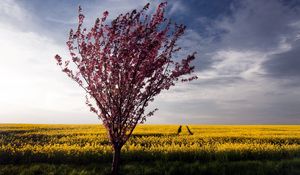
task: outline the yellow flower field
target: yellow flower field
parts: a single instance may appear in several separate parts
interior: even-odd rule
[[[300,126],[296,125],[193,125],[188,126],[194,134],[190,136],[184,125],[182,128],[182,133],[177,136],[178,125],[139,125],[130,139],[122,150],[122,160],[131,161],[146,161],[157,160],[180,161],[215,161],[258,160],[276,160],[300,157]],[[0,124],[0,163],[25,163],[40,162],[73,163],[110,162],[112,149],[107,138],[105,129],[100,125],[56,125],[12,124]]]

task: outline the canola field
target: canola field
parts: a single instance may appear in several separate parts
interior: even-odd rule
[[[181,133],[177,135],[178,125],[140,125],[136,129],[131,138],[122,149],[122,158],[129,161],[146,160],[166,160],[203,161],[222,160],[220,161],[243,160],[282,159],[287,158],[300,157],[300,126],[269,125],[255,126],[238,126],[234,125],[230,126],[188,125],[194,135],[189,135],[184,125]],[[0,127],[0,163],[20,163],[43,162],[67,162],[74,163],[105,162],[111,160],[112,149],[109,143],[105,129],[100,125],[26,125],[2,124]]]
[[[121,158],[124,164],[132,162],[179,162],[190,163],[197,162],[200,164],[211,162],[267,161],[271,161],[292,160],[300,158],[300,125],[188,125],[194,135],[189,134],[185,126],[182,127],[182,131],[178,136],[177,132],[179,125],[139,125],[134,132],[130,139],[123,148]],[[100,125],[59,125],[25,124],[0,124],[0,165],[17,165],[38,163],[53,164],[57,164],[88,165],[92,163],[102,164],[103,163],[109,165],[112,159],[112,150],[104,127]]]

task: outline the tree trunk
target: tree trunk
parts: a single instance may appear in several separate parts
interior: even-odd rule
[[[114,152],[113,157],[112,168],[111,175],[118,175],[119,173],[120,163],[120,159],[121,147],[114,147]]]

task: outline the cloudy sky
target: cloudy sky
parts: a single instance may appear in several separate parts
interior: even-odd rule
[[[300,124],[300,0],[217,0],[213,1],[201,0],[169,0],[167,14],[172,19],[187,25],[186,33],[178,43],[184,48],[179,55],[184,55],[197,50],[197,60],[194,62],[199,79],[189,83],[179,84],[171,90],[163,93],[157,97],[151,107],[158,107],[159,111],[152,117],[148,119],[148,123],[191,123],[240,124],[279,123]],[[70,28],[75,28],[77,20],[77,6],[82,5],[86,17],[86,26],[89,27],[98,16],[106,9],[110,12],[110,20],[118,15],[136,8],[142,8],[147,2],[151,2],[151,9],[154,10],[159,1],[109,0],[74,1],[64,0],[0,0],[0,9],[0,123],[99,123],[97,117],[89,111],[85,104],[85,93],[78,85],[61,72],[53,58],[57,53],[63,56],[69,56],[65,44]]]

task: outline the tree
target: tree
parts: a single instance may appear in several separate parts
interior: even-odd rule
[[[119,15],[116,19],[112,20],[110,25],[104,23],[108,15],[107,11],[104,12],[102,18],[97,18],[94,25],[89,31],[82,26],[85,16],[83,15],[81,7],[79,7],[78,26],[76,30],[70,30],[69,37],[67,44],[70,54],[70,58],[63,61],[59,55],[55,56],[57,63],[65,73],[82,87],[87,92],[86,103],[92,112],[96,113],[99,119],[101,119],[106,129],[114,151],[112,169],[112,174],[118,174],[121,149],[131,135],[137,124],[145,122],[146,118],[152,115],[157,109],[145,114],[145,109],[162,90],[167,90],[178,81],[190,81],[198,77],[190,75],[194,69],[190,62],[195,59],[195,53],[189,55],[184,59],[179,62],[175,62],[172,58],[175,52],[181,50],[176,44],[179,37],[182,36],[186,27],[183,25],[172,24],[164,15],[167,2],[160,4],[152,15],[146,13],[149,7],[148,3],[141,11],[134,10],[128,13]],[[68,64],[71,62],[75,64]]]

